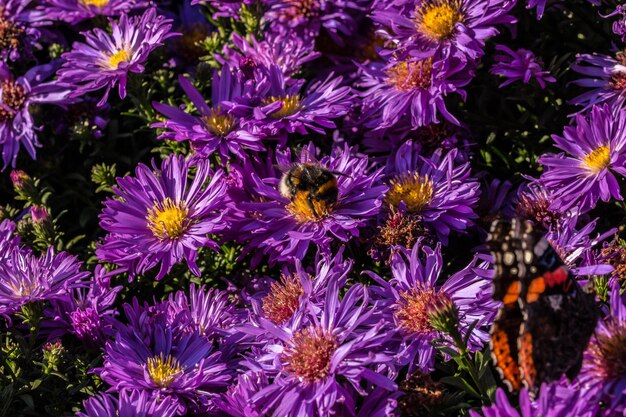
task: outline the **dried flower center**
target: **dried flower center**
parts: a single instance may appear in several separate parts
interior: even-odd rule
[[[609,245],[602,248],[601,253],[602,259],[615,268],[612,274],[619,282],[622,289],[626,283],[626,247],[618,241],[614,241]]]
[[[161,354],[159,355],[148,359],[146,367],[151,380],[158,386],[162,388],[165,388],[169,386],[183,369],[178,360],[168,355]]]
[[[431,203],[433,195],[433,183],[427,176],[421,177],[418,172],[414,172],[394,178],[390,183],[390,189],[387,193],[386,202],[397,209],[402,201],[405,203],[408,211],[413,214],[419,214]]]
[[[291,202],[286,207],[287,211],[294,215],[299,222],[303,222],[318,221],[330,215],[332,212],[334,205],[326,201],[313,198],[309,198],[309,192],[298,192],[293,198]]]
[[[3,17],[1,7],[0,8],[0,50],[9,49],[17,49],[20,47],[22,38],[26,31],[21,27]]]
[[[409,376],[406,380],[400,383],[400,390],[405,393],[398,400],[398,410],[400,410],[402,416],[409,416],[414,417],[435,415],[432,411],[444,402],[444,391],[445,387],[442,383],[434,381],[429,375],[417,371]]]
[[[279,101],[283,104],[282,108],[272,113],[270,117],[274,119],[281,119],[292,115],[296,113],[300,110],[301,103],[299,95],[287,95],[277,97],[273,96],[265,99],[265,104],[270,104]]]
[[[431,39],[437,41],[448,39],[453,35],[456,24],[462,21],[464,17],[461,11],[461,0],[431,0],[424,3],[417,8],[415,17],[418,29],[422,34]]]
[[[320,328],[314,327],[309,327],[296,333],[293,337],[293,345],[286,348],[281,358],[286,362],[285,369],[296,376],[302,381],[307,382],[314,382],[326,377],[329,373],[332,357],[338,346],[338,342],[335,336]]]
[[[318,16],[320,11],[320,6],[318,0],[287,0],[283,10],[283,14],[286,18],[295,20],[299,18],[310,18]]]
[[[437,312],[437,308],[442,305],[452,303],[449,297],[442,291],[439,292],[432,288],[428,289],[413,289],[406,291],[400,293],[400,297],[395,306],[394,316],[400,328],[405,332],[409,334],[423,334],[431,332],[434,330],[431,324],[431,315]]]
[[[130,58],[130,52],[127,50],[123,49],[111,55],[109,59],[109,65],[110,69],[117,69],[122,62],[128,62]]]
[[[262,299],[262,309],[265,316],[274,323],[280,325],[290,319],[298,308],[300,304],[300,296],[304,293],[299,277],[295,275],[289,276],[282,275],[280,282],[275,282],[271,284],[270,293]]]
[[[626,325],[614,323],[616,324],[608,326],[608,333],[597,336],[596,341],[590,345],[590,349],[592,356],[592,362],[595,366],[597,372],[605,379],[621,379],[626,377]]]
[[[375,244],[385,249],[395,246],[402,246],[411,250],[419,237],[423,237],[428,235],[428,231],[421,221],[420,217],[399,211],[392,205],[389,206],[390,210],[386,221],[379,229],[375,239]]]
[[[152,232],[154,236],[161,240],[168,239],[175,239],[181,236],[185,231],[188,225],[188,210],[184,201],[179,202],[175,202],[169,197],[162,202],[155,202],[152,208],[148,212],[146,219],[148,223],[148,227]]]
[[[95,6],[93,7],[101,8],[105,6],[109,3],[109,0],[79,0],[79,3],[85,6]]]
[[[609,146],[601,146],[594,150],[585,157],[584,161],[589,169],[594,172],[598,172],[607,167],[610,163],[610,150]]]
[[[387,83],[393,86],[400,91],[408,91],[428,88],[432,83],[432,58],[427,58],[427,59],[415,62],[402,61],[387,70]]]
[[[230,133],[234,129],[235,123],[235,118],[231,115],[222,113],[220,107],[216,110],[211,109],[211,114],[208,116],[202,116],[202,120],[209,131],[215,135],[220,137],[224,137]]]
[[[26,96],[24,88],[22,86],[18,85],[11,81],[4,81],[0,86],[0,93],[3,106],[0,106],[0,122],[5,122],[13,119],[18,111],[22,108],[26,101]]]
[[[551,202],[547,194],[539,189],[534,192],[525,192],[521,194],[516,210],[519,216],[526,219],[535,221],[546,226],[551,225],[556,223],[560,217],[557,213],[553,212],[550,208]]]

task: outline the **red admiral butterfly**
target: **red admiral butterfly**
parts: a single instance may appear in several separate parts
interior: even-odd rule
[[[570,380],[577,375],[581,367],[583,353],[595,328],[597,317],[595,297],[582,289],[566,266],[542,234],[532,228],[532,223],[514,218],[511,222],[497,220],[492,224],[488,241],[495,258],[496,272],[493,288],[493,298],[503,303],[492,327],[490,345],[494,362],[509,389],[517,392],[523,385],[533,392],[543,383],[558,379],[565,373]]]

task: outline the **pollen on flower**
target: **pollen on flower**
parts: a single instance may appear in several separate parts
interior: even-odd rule
[[[620,379],[626,377],[626,325],[617,323],[611,323],[608,328],[606,333],[599,334],[590,346],[591,360],[596,372],[605,379]]]
[[[161,354],[148,359],[146,366],[147,371],[150,378],[156,385],[162,388],[168,387],[175,379],[182,370],[182,368],[177,359],[169,355]]]
[[[9,49],[18,49],[21,45],[21,40],[24,34],[25,34],[25,30],[14,23],[4,18],[1,12],[2,10],[0,6],[0,50]]]
[[[434,331],[431,321],[431,316],[442,305],[452,303],[449,298],[444,292],[431,289],[413,289],[406,291],[400,293],[400,298],[395,306],[394,316],[399,327],[405,332],[409,334],[422,334]]]
[[[26,101],[26,96],[24,88],[22,86],[18,85],[11,81],[4,81],[0,86],[0,91],[2,98],[2,106],[0,106],[0,122],[5,122],[14,118],[18,110],[20,110]]]
[[[109,0],[79,0],[79,3],[85,6],[95,6],[93,7],[101,8],[105,6],[109,3]]]
[[[456,24],[463,21],[464,16],[461,10],[461,0],[432,0],[424,2],[417,7],[415,18],[418,30],[424,35],[432,40],[439,41],[447,39],[453,35]]]
[[[393,86],[400,91],[409,91],[419,89],[424,89],[428,87],[432,84],[432,58],[428,58],[423,60],[414,62],[403,61],[396,64],[387,70],[387,83]]]
[[[338,346],[338,342],[335,336],[329,333],[325,330],[317,327],[308,327],[296,333],[293,337],[293,346],[287,347],[281,357],[285,363],[285,369],[300,379],[305,382],[314,382],[324,378],[328,375],[330,368],[332,358]]]
[[[300,297],[303,293],[303,289],[299,277],[295,274],[290,276],[282,275],[280,282],[275,282],[271,284],[270,290],[269,294],[262,299],[262,309],[266,318],[278,325],[282,324],[292,317],[294,313],[300,305]]]
[[[431,203],[433,195],[433,189],[432,182],[427,176],[421,177],[418,172],[413,172],[394,178],[390,183],[390,188],[386,197],[386,202],[397,209],[402,201],[406,204],[407,211],[413,214],[419,214]]]
[[[297,220],[301,222],[318,221],[326,217],[332,213],[333,207],[334,205],[322,200],[318,200],[313,198],[309,199],[309,192],[299,192],[294,197],[290,203],[286,207],[287,211],[294,215]]]
[[[229,134],[233,129],[235,125],[235,118],[231,115],[222,113],[219,108],[216,110],[211,109],[211,114],[208,116],[203,116],[202,119],[207,129],[208,130],[215,135],[223,137]]]
[[[283,104],[282,108],[272,113],[269,117],[276,119],[281,119],[292,115],[296,113],[300,110],[300,97],[297,95],[288,95],[284,96],[280,96],[276,97],[274,96],[266,98],[265,101],[266,104],[270,104],[279,101]]]
[[[155,202],[152,208],[148,212],[146,218],[148,225],[154,236],[161,240],[168,239],[175,239],[181,236],[185,231],[188,225],[188,210],[184,202],[175,202],[168,197],[162,202]]]
[[[122,49],[110,56],[109,59],[108,63],[110,68],[113,69],[117,69],[122,62],[126,62],[130,59],[130,55],[129,51]]]
[[[610,163],[610,147],[605,145],[604,145],[597,148],[587,155],[584,159],[585,164],[590,170],[596,173],[607,167]]]

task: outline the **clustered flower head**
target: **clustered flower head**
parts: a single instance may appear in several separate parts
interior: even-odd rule
[[[607,1],[487,0],[0,0],[0,299],[0,407],[5,415],[73,414],[80,417],[370,417],[464,415],[475,417],[609,417],[626,414],[626,243],[624,239],[626,166],[626,6]],[[566,327],[595,326],[587,347],[576,350],[540,320],[557,316],[578,321],[570,300],[583,291],[593,314]],[[494,221],[513,220],[511,224],[533,224],[534,234],[522,229],[519,240],[503,236],[501,257],[490,254],[489,230]],[[581,357],[580,367],[546,381],[543,367]],[[519,390],[507,391],[500,374],[519,368]],[[547,339],[558,353],[546,359],[539,346]],[[510,339],[504,347],[497,345],[498,326]],[[541,302],[542,314],[528,314],[534,302]],[[559,275],[553,270],[560,260],[569,272]]]

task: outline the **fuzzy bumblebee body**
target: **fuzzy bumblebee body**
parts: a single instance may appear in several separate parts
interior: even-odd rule
[[[290,199],[294,205],[300,202],[305,202],[313,217],[320,218],[327,214],[338,199],[338,188],[337,179],[333,173],[317,163],[298,163],[291,167],[283,176],[280,182],[279,187],[280,193],[285,197]]]

